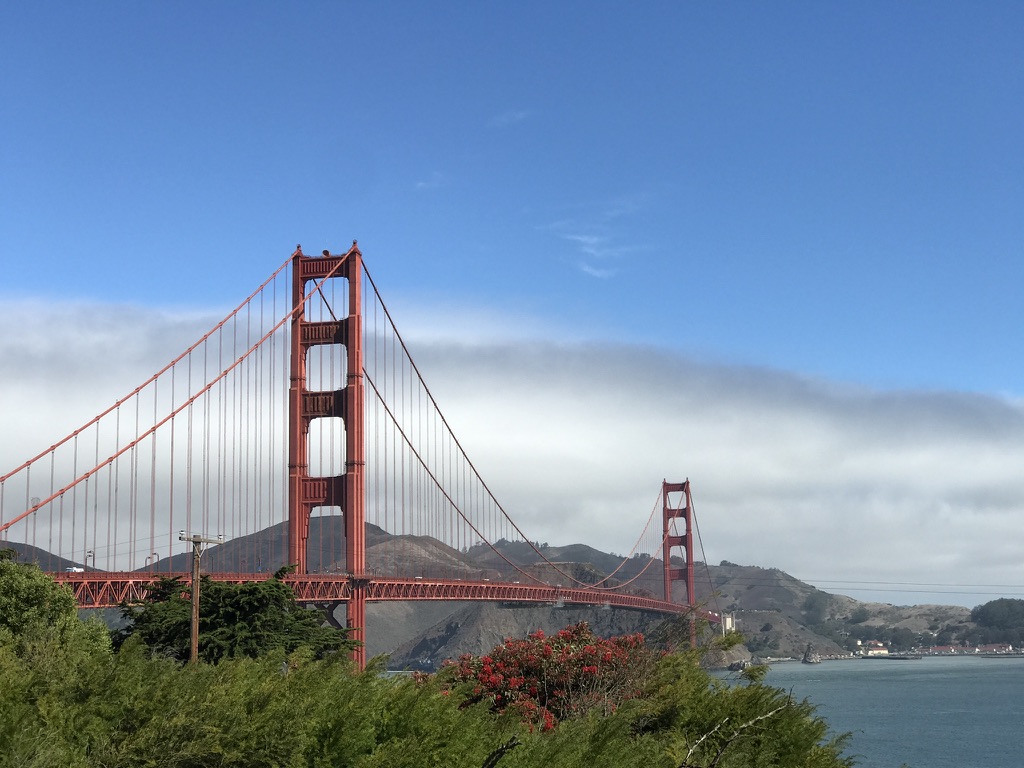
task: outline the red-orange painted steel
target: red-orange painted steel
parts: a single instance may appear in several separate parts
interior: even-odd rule
[[[365,428],[365,405],[362,313],[362,258],[354,242],[345,264],[349,288],[349,313],[345,336],[347,355],[347,377],[345,390],[346,432],[345,499],[346,569],[353,576],[351,597],[347,605],[347,622],[352,638],[360,642],[353,654],[359,669],[365,667],[366,584],[365,547],[365,509],[366,501],[365,478],[366,451]]]
[[[344,575],[295,574],[285,578],[300,602],[351,603],[357,587],[363,591],[367,601],[493,601],[618,607],[672,614],[682,614],[691,610],[690,606],[638,595],[505,582],[387,578],[361,579]],[[80,608],[116,607],[122,603],[143,600],[145,588],[155,580],[155,575],[137,572],[96,572],[54,574],[55,581],[70,586]],[[207,575],[210,579],[230,583],[241,583],[266,580],[271,577],[266,573],[221,573]],[[160,577],[178,577],[186,587],[190,582],[190,573],[160,574]],[[701,612],[703,617],[717,623],[719,618],[717,614]]]
[[[662,491],[663,503],[663,549],[662,556],[664,572],[663,600],[672,602],[672,582],[677,581],[684,581],[686,590],[686,606],[696,615],[695,577],[693,557],[692,504],[689,479],[681,483],[671,483],[663,481]],[[683,569],[671,566],[672,550],[677,547],[684,549],[685,563]],[[675,535],[671,533],[672,519],[680,518],[684,519],[685,533]],[[681,508],[671,506],[670,494],[683,494]],[[696,645],[696,623],[691,621],[691,644]]]
[[[362,255],[354,243],[348,252],[339,256],[325,251],[321,257],[308,257],[298,247],[293,256],[293,315],[291,333],[291,376],[289,396],[289,558],[299,575],[306,575],[309,521],[313,508],[320,505],[341,507],[344,516],[346,541],[346,572],[354,577],[347,601],[347,624],[354,639],[364,641],[366,591],[362,577],[365,572],[365,404],[362,313]],[[343,476],[310,478],[308,472],[308,435],[311,420],[326,416],[340,416],[346,423],[346,464]],[[306,359],[309,348],[321,344],[340,344],[346,348],[347,376],[344,388],[338,392],[311,393],[306,390]],[[307,281],[324,281],[331,278],[345,278],[348,282],[348,317],[332,322],[311,322],[306,319],[305,302]],[[362,668],[366,662],[364,646],[360,645],[353,656]]]
[[[305,323],[304,281],[301,276],[304,257],[299,246],[292,257],[292,302],[293,312],[291,330],[288,438],[289,442],[288,539],[289,562],[302,574],[306,571],[306,542],[308,535],[309,513],[303,498],[304,481],[308,476],[307,451],[307,435],[303,423],[305,384],[306,379],[303,331]]]

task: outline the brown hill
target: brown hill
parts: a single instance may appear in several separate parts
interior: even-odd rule
[[[801,655],[809,642],[822,656],[848,652],[851,637],[900,629],[902,638],[948,637],[970,626],[970,610],[954,606],[899,606],[860,602],[842,595],[830,595],[779,570],[724,562],[717,566],[695,563],[697,602],[716,613],[735,614],[737,629],[745,635],[752,653],[779,657]],[[409,603],[375,603],[367,607],[368,654],[392,653],[392,666],[428,666],[463,653],[482,653],[507,636],[520,636],[539,628],[549,632],[585,619],[602,635],[654,630],[662,617],[634,611],[558,608],[548,605],[507,605],[423,602]],[[587,583],[624,584],[634,593],[660,596],[662,562],[645,554],[626,559],[579,544],[561,547],[501,540],[492,546],[479,545],[460,551],[428,536],[393,536],[375,525],[366,525],[368,571],[376,575],[411,574],[450,578],[515,580],[537,578],[552,584]],[[287,563],[286,532],[284,524],[210,548],[203,557],[203,570],[235,572],[251,570],[274,571]],[[310,522],[309,567],[313,572],[342,572],[345,547],[343,520],[338,517],[314,517]],[[10,543],[24,558],[62,570],[79,564],[57,559],[40,550]],[[189,568],[189,555],[181,553],[158,561],[158,570],[182,572]],[[686,596],[677,590],[674,599],[683,602]]]

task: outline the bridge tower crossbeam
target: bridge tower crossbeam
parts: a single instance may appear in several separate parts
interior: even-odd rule
[[[344,516],[346,571],[350,578],[352,591],[346,606],[350,637],[361,642],[353,656],[360,667],[365,665],[364,629],[366,624],[365,507],[365,389],[363,377],[362,256],[355,243],[344,255],[306,256],[298,247],[293,256],[293,315],[291,329],[289,408],[289,488],[288,531],[289,560],[300,574],[308,574],[307,556],[310,518],[314,508],[324,506],[340,507]],[[316,418],[340,418],[345,425],[346,447],[344,474],[330,477],[309,477],[309,433],[311,424]],[[310,392],[307,387],[307,354],[316,345],[339,345],[345,348],[346,370],[345,387],[334,391]],[[307,282],[325,280],[344,277],[348,282],[348,315],[330,320],[312,321],[306,319]]]
[[[662,485],[663,515],[663,549],[662,556],[664,572],[663,599],[667,602],[672,602],[672,586],[674,582],[683,582],[686,590],[686,604],[690,607],[691,623],[691,644],[696,645],[696,628],[694,620],[696,612],[695,575],[694,569],[692,525],[693,514],[689,479],[681,483],[671,483],[665,480]],[[682,567],[673,566],[671,562],[672,550],[678,548],[683,550],[685,562]],[[673,533],[673,520],[682,518],[684,525],[684,533]],[[681,501],[683,506],[672,506],[680,501],[672,502],[672,494],[682,494]]]

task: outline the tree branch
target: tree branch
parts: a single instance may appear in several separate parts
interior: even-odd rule
[[[517,747],[520,743],[516,736],[512,736],[509,740],[489,754],[481,768],[494,768],[506,753]]]
[[[708,768],[715,768],[720,762],[727,748],[746,730],[762,720],[768,719],[789,706],[792,703],[788,701],[769,712],[758,716],[738,726],[727,740],[722,744]],[[701,768],[689,762],[694,753],[703,741],[714,734],[728,722],[728,717],[711,730],[699,738],[689,750],[679,768]]]

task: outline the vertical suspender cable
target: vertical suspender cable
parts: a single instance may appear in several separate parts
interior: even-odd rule
[[[185,486],[184,490],[185,498],[186,518],[192,522],[193,518],[193,445],[194,435],[192,395],[191,381],[192,377],[192,353],[187,356],[185,397],[190,403],[186,409],[185,470]],[[203,530],[200,535],[207,536],[207,532]],[[199,527],[202,528],[202,521],[200,517]]]
[[[175,461],[175,442],[177,418],[173,418],[170,424],[169,438],[170,446],[169,469],[168,515],[172,520],[175,516],[174,497],[175,475],[174,471]],[[176,406],[176,384],[177,364],[170,371],[171,390],[170,399],[172,411]],[[190,518],[186,514],[185,522],[186,535],[191,536],[193,532]],[[129,567],[134,568],[133,562]]]
[[[149,502],[151,520],[155,520],[157,500],[157,466],[158,436],[154,434],[149,437],[151,449],[150,476],[149,480],[150,494],[150,504]],[[169,559],[173,554],[173,537],[172,533],[174,522],[169,510],[167,517],[168,535],[168,549],[167,554]],[[158,401],[159,379],[153,381],[153,423],[157,423],[158,415]],[[115,515],[114,529],[116,541],[117,538],[117,519]]]
[[[212,426],[210,422],[211,416],[211,399],[212,395],[208,392],[203,398],[201,435],[202,445],[201,458],[201,501],[203,525],[204,530],[210,530],[210,441]],[[205,383],[209,378],[209,341],[203,343],[202,370],[202,379]]]

